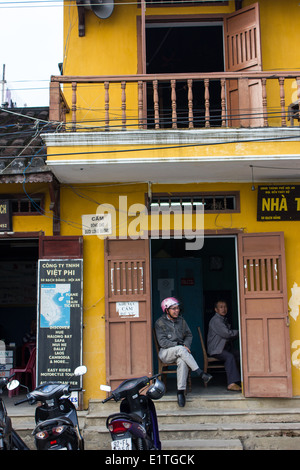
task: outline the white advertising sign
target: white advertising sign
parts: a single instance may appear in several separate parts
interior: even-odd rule
[[[82,215],[82,235],[108,235],[112,234],[111,214],[108,213],[104,214],[100,214]]]
[[[116,310],[120,317],[121,316],[139,317],[139,302],[117,302],[116,305]]]

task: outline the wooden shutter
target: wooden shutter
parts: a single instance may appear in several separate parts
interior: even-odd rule
[[[288,312],[286,278],[284,243],[284,233],[259,233],[255,234],[239,234],[239,262],[240,284],[242,356],[244,393],[246,397],[292,397],[290,344],[288,322]]]
[[[83,258],[83,238],[80,236],[41,236],[39,239],[39,258],[42,259],[79,259]]]
[[[259,16],[259,4],[256,3],[226,16],[224,20],[225,64],[226,71],[233,72],[261,71],[261,59],[260,23]],[[227,87],[228,109],[229,119],[233,127],[254,127],[263,126],[262,85],[260,79],[256,79],[242,78],[243,79],[230,80]]]
[[[140,376],[152,374],[152,345],[151,322],[150,289],[149,244],[149,240],[108,240],[106,242],[105,255],[105,269],[106,285],[105,289],[106,299],[106,367],[107,383],[115,388],[122,380]],[[125,309],[131,305],[134,315],[124,315],[120,308],[118,312],[118,302],[121,302],[121,306]]]

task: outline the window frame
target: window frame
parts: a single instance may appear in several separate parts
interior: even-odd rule
[[[146,194],[147,208],[151,211],[151,204],[154,198],[160,198],[169,199],[169,207],[171,210],[172,206],[171,201],[177,199],[186,199],[190,198],[192,200],[197,199],[214,198],[223,198],[224,200],[228,197],[234,198],[234,209],[205,209],[204,205],[204,214],[233,213],[240,213],[240,191],[210,191],[208,192],[205,191],[201,192],[192,192],[187,193],[181,192],[175,192],[169,193],[163,192],[153,193],[150,201]],[[195,212],[194,208],[192,212]],[[182,204],[179,205],[182,207]]]
[[[15,211],[13,208],[14,203],[18,202],[18,207],[20,208],[22,203],[26,201],[27,201],[29,210],[31,207],[31,202],[29,198],[24,194],[10,194],[8,195],[2,195],[1,198],[3,199],[7,199],[11,201],[11,205],[12,215],[15,216],[32,216],[43,215],[38,211],[30,211],[32,210],[24,211]],[[38,193],[34,195],[30,195],[30,198],[34,200],[34,202],[37,202],[42,211],[44,210],[45,206],[45,195],[42,193]]]

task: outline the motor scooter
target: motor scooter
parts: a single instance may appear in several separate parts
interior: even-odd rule
[[[29,450],[28,446],[25,444],[21,438],[13,428],[12,425],[11,418],[8,416],[6,406],[1,396],[0,398],[0,450]],[[5,389],[13,390],[19,386],[19,380],[11,380],[15,374],[13,374],[6,378],[4,377],[0,378],[0,396]]]
[[[32,433],[35,438],[35,443],[37,450],[84,450],[84,440],[80,432],[78,418],[75,406],[70,399],[71,393],[77,391],[82,391],[82,387],[72,387],[70,383],[72,379],[72,377],[68,384],[57,382],[47,382],[40,385],[34,390],[27,394],[26,398],[15,403],[16,406],[27,401],[32,405],[41,402],[37,407],[35,413],[35,420],[36,426]],[[74,372],[74,376],[81,376],[85,374],[87,370],[85,366],[78,366]]]
[[[110,393],[112,394],[101,402],[105,403],[113,398],[116,402],[122,400],[120,404],[120,412],[109,415],[106,421],[106,426],[110,433],[112,439],[111,446],[112,450],[161,450],[161,443],[159,437],[159,433],[156,410],[153,401],[161,398],[165,392],[165,387],[162,381],[158,379],[160,373],[151,377],[144,376],[123,381],[115,390]],[[106,391],[111,391],[110,387],[101,384],[100,389]],[[144,395],[141,390],[150,385],[150,381],[154,381]]]

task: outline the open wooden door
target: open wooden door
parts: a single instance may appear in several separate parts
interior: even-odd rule
[[[234,72],[261,71],[262,67],[261,54],[260,26],[259,11],[259,4],[256,3],[226,16],[224,20],[225,65],[225,70],[229,72]],[[263,125],[262,86],[260,79],[239,78],[239,79],[230,80],[227,86],[227,93],[228,119],[232,127],[258,127]]]
[[[123,380],[152,374],[152,346],[150,292],[150,265],[149,240],[144,239],[134,240],[128,239],[124,240],[111,240],[107,239],[105,243],[105,274],[106,280],[105,284],[106,304],[106,367],[107,383],[114,388]]]
[[[240,284],[241,325],[243,379],[244,393],[246,397],[292,397],[290,341],[289,337],[287,293],[284,244],[284,233],[274,233],[240,234],[238,239]]]

